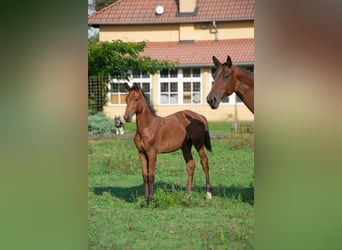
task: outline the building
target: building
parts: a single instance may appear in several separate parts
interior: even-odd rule
[[[234,116],[236,109],[239,120],[253,120],[254,116],[235,94],[224,100],[217,110],[211,110],[206,101],[206,97],[210,90],[213,81],[212,77],[215,67],[212,61],[212,56],[216,56],[221,61],[225,61],[227,56],[230,55],[234,64],[254,71],[254,0],[248,0],[148,0],[119,0],[111,5],[95,13],[88,18],[88,22],[93,26],[99,28],[99,41],[110,41],[119,39],[125,41],[147,41],[147,46],[142,54],[157,59],[163,59],[177,61],[176,70],[163,70],[154,75],[148,75],[143,72],[132,72],[132,82],[140,83],[143,89],[151,99],[158,114],[164,116],[183,109],[190,109],[206,116],[208,120],[225,120]],[[111,117],[125,113],[125,103],[124,99],[126,92],[118,82],[113,81],[110,85],[110,91],[107,104],[104,108],[104,113]]]

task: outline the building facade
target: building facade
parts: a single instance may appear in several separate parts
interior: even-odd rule
[[[226,120],[235,116],[240,120],[253,120],[254,116],[235,94],[225,99],[217,110],[212,110],[206,102],[206,98],[211,88],[213,81],[212,74],[216,70],[211,58],[215,56],[223,63],[229,54],[234,64],[254,72],[254,2],[250,0],[229,0],[225,1],[217,0],[147,0],[119,0],[113,4],[95,13],[88,18],[89,24],[100,29],[99,36],[100,41],[106,41],[119,40],[136,42],[141,41],[147,41],[147,46],[141,54],[155,59],[176,61],[176,70],[162,70],[153,75],[149,75],[144,72],[136,71],[130,72],[131,76],[130,84],[138,83],[153,103],[158,115],[165,116],[183,109],[190,109],[206,116],[208,120]],[[125,108],[125,97],[127,93],[122,82],[111,80],[109,84],[108,102],[104,107],[104,113],[108,116],[123,115]]]

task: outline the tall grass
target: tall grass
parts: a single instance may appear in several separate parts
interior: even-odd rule
[[[254,169],[253,134],[240,134],[227,138],[212,141],[213,153],[208,153],[213,200],[205,200],[205,177],[200,165],[198,153],[193,149],[193,154],[196,165],[192,194],[186,193],[187,173],[181,151],[158,155],[155,176],[155,193],[151,205],[147,208],[141,208],[144,203],[144,190],[139,159],[134,143],[130,140],[121,139],[92,142],[88,144],[88,179],[89,187],[88,196],[89,214],[88,219],[89,249],[253,249],[254,222],[253,209],[254,201]]]

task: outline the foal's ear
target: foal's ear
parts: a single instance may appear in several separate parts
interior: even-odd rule
[[[223,64],[214,56],[213,55],[213,60],[214,64],[217,68],[221,66]]]
[[[228,55],[227,58],[227,62],[226,62],[228,67],[231,67],[232,65],[231,57]]]
[[[126,81],[125,86],[126,90],[129,91],[130,89],[130,87]]]
[[[136,83],[134,83],[133,86],[135,89],[139,89],[139,85]]]

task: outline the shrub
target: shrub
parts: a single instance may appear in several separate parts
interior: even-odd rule
[[[99,113],[88,115],[88,134],[90,135],[107,134],[112,134],[114,131],[114,120],[106,117],[102,112],[97,112]]]

